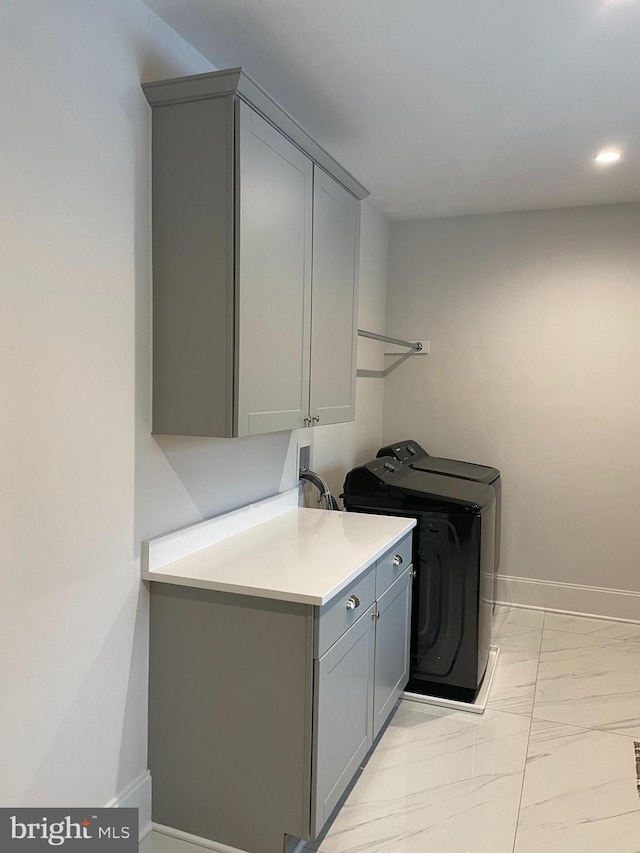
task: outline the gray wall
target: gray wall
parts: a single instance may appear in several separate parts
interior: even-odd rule
[[[571,591],[576,606],[567,606],[561,584],[640,591],[640,527],[637,516],[640,475],[640,204],[597,207],[392,223],[390,241],[388,334],[431,340],[431,355],[410,360],[385,381],[384,440],[415,436],[433,454],[477,461],[501,468],[504,482],[503,574],[549,582],[538,586],[537,597],[523,584],[502,585],[502,594],[532,603],[593,612],[597,595],[588,607],[578,588]],[[640,618],[639,598],[627,599],[633,607],[617,615]]]
[[[132,790],[132,803],[149,802],[146,772],[148,595],[139,578],[140,540],[293,486],[297,436],[287,433],[233,441],[151,437],[151,304],[150,111],[139,82],[211,70],[211,66],[138,0],[32,0],[1,5],[0,87],[11,118],[3,123],[0,192],[2,310],[0,316],[2,406],[0,410],[3,615],[0,624],[1,733],[0,804],[33,806],[104,805]],[[373,243],[387,232],[386,222],[371,210],[363,218],[363,306],[373,305],[373,321],[383,325],[386,263]],[[368,422],[340,433],[344,466],[368,443],[375,450],[381,427],[382,384],[359,388],[363,412],[380,412],[375,437]],[[331,427],[325,427],[319,466],[331,451]]]

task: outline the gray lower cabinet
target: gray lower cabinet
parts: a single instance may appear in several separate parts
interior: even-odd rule
[[[241,72],[220,72],[145,85],[145,93],[152,106],[153,244],[153,433],[231,437],[354,420],[357,289],[361,198],[367,193]]]
[[[410,566],[379,596],[377,600],[315,664],[315,719],[314,766],[312,797],[312,836],[319,833],[342,796],[392,711],[409,677],[409,635],[412,573]]]
[[[412,581],[412,570],[408,569],[377,599],[378,615],[376,626],[376,643],[373,708],[373,738],[375,739],[389,716],[409,678],[410,634],[406,627],[410,624]]]
[[[375,603],[358,620],[315,664],[315,697],[314,719],[316,723],[314,735],[314,753],[312,835],[318,835],[363,761],[372,743],[375,640]]]
[[[253,853],[282,853],[287,838],[313,838],[320,832],[346,790],[393,709],[408,677],[411,570],[409,558],[398,566],[399,574],[394,579],[387,570],[392,561],[410,553],[411,533],[322,608],[162,583],[151,583],[149,731],[149,760],[152,777],[154,822]]]

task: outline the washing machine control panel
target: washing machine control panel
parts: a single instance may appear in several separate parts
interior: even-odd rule
[[[387,457],[392,457],[398,461],[403,462],[410,462],[415,457],[427,457],[428,453],[414,440],[403,440],[392,445],[387,446],[380,449],[377,454],[378,458]]]
[[[393,483],[408,473],[408,469],[399,461],[390,457],[379,457],[365,464],[362,468],[366,470],[367,474],[379,482],[389,484]]]

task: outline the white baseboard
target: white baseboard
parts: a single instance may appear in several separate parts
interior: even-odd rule
[[[153,831],[211,850],[218,851],[218,853],[244,853],[246,852],[233,847],[212,841],[177,829],[153,822],[152,827]]]
[[[141,842],[152,830],[151,811],[151,776],[148,769],[135,779],[105,806],[113,808],[133,807],[138,809],[139,817],[139,838]]]
[[[237,848],[222,844],[170,827],[153,822],[152,827],[153,831],[211,850],[221,853],[246,853]],[[290,853],[301,853],[307,842],[300,839]]]
[[[496,603],[550,611],[623,621],[640,622],[640,592],[605,588],[509,576],[498,576]]]

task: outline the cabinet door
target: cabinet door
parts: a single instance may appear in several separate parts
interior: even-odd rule
[[[310,413],[319,425],[352,421],[355,417],[355,397],[358,265],[359,259],[360,203],[321,168],[314,166],[314,196],[311,365]]]
[[[376,621],[375,677],[373,734],[374,740],[387,719],[409,678],[410,626],[412,571],[408,569],[382,594],[377,603],[379,616]]]
[[[373,674],[375,633],[375,603],[343,635],[315,664],[315,678],[312,807],[311,828],[314,837],[318,834],[358,769],[372,743]]]
[[[236,226],[236,338],[235,393],[236,434],[241,436],[303,427],[308,414],[310,313],[311,309],[311,251],[313,196],[313,166],[311,160],[245,103],[238,101],[239,123],[239,153],[236,176],[238,205]]]

